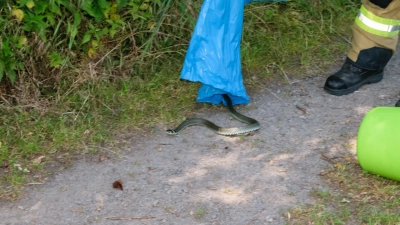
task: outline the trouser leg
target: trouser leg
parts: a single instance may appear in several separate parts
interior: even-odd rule
[[[355,65],[361,68],[371,70],[378,70],[384,68],[394,52],[395,52],[398,41],[398,28],[400,28],[400,0],[365,0],[353,26],[353,33],[352,48],[348,54],[348,58],[355,62]]]
[[[328,77],[323,88],[329,93],[335,95],[344,95],[349,94],[359,89],[362,85],[367,84],[376,83],[382,80],[383,76],[383,70],[395,51],[397,45],[400,28],[400,0],[364,0],[353,26],[353,34],[352,47],[345,62],[340,70],[334,74]]]

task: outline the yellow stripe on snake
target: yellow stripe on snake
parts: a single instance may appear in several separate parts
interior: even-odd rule
[[[219,126],[208,120],[201,118],[191,118],[184,121],[177,127],[174,129],[170,129],[165,132],[168,134],[173,135],[177,134],[184,129],[189,126],[198,125],[202,125],[212,130],[218,134],[228,136],[241,134],[251,132],[259,129],[260,125],[258,121],[254,119],[241,114],[235,110],[235,109],[230,98],[227,94],[222,94],[223,97],[227,104],[229,110],[232,116],[236,119],[244,123],[248,124],[248,125],[240,127],[224,128]]]

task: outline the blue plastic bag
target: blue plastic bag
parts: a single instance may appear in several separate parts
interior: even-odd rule
[[[203,86],[199,89],[197,102],[206,102],[214,104],[225,103],[221,94],[229,94],[233,104],[246,104],[250,102],[243,83],[240,53],[240,44],[242,35],[242,31],[244,12],[244,5],[250,2],[278,2],[278,0],[204,0],[195,29],[192,36],[181,73],[180,78],[194,82],[201,82]]]

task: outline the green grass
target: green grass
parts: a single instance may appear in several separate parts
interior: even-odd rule
[[[291,215],[288,224],[372,224],[391,224],[395,225],[400,223],[400,187],[399,182],[390,180],[364,172],[360,167],[356,159],[349,156],[344,156],[341,160],[336,162],[328,171],[323,173],[322,175],[329,185],[329,190],[314,190],[311,194],[316,200],[316,205],[304,205],[295,207],[288,213]]]
[[[207,213],[205,208],[203,207],[202,207],[198,209],[194,212],[194,217],[198,219],[199,219],[203,218],[206,214]]]
[[[243,66],[244,72],[251,75],[256,74],[258,78],[274,79],[278,78],[287,80],[289,76],[297,78],[311,75],[324,75],[324,71],[331,66],[333,62],[341,62],[339,55],[344,56],[349,49],[350,45],[349,39],[350,35],[350,28],[357,12],[359,5],[359,1],[311,1],[299,0],[286,3],[274,4],[250,4],[246,9],[246,14],[244,28],[244,34],[242,46]]]
[[[96,57],[89,58],[85,52],[76,52],[68,51],[63,62],[62,73],[45,72],[49,75],[54,74],[53,83],[43,82],[43,86],[28,79],[13,87],[4,80],[0,88],[0,178],[0,198],[15,199],[28,183],[42,183],[47,176],[56,171],[48,166],[54,164],[64,167],[86,154],[94,154],[105,149],[119,151],[130,138],[150,133],[155,129],[166,129],[166,124],[181,121],[194,110],[198,84],[184,82],[179,80],[179,73],[201,3],[201,1],[193,1],[188,6],[185,1],[181,0],[172,2],[165,14],[156,16],[159,21],[159,33],[150,30],[126,32],[112,40],[105,39]],[[242,53],[243,74],[246,86],[250,91],[257,91],[269,80],[281,81],[324,73],[325,69],[340,61],[350,47],[348,40],[351,34],[351,25],[359,5],[359,1],[331,0],[327,1],[311,0],[299,0],[286,3],[263,4],[257,3],[247,5],[245,9],[245,20],[243,32]],[[126,24],[126,31],[133,29],[133,24]],[[141,27],[147,27],[149,21],[141,22]],[[35,163],[38,158],[44,156],[39,163]],[[80,54],[77,61],[71,61],[78,57],[73,54]],[[164,9],[158,9],[158,13],[163,13]],[[8,96],[10,91],[16,96]]]
[[[1,130],[0,163],[4,168],[1,180],[2,188],[6,190],[17,188],[27,182],[41,182],[30,175],[35,171],[40,171],[40,168],[33,168],[32,161],[41,156],[46,156],[43,162],[51,162],[56,158],[71,155],[77,156],[98,151],[99,147],[120,147],[119,138],[124,139],[133,137],[141,134],[140,127],[145,132],[155,128],[163,129],[162,124],[182,119],[186,112],[193,110],[193,103],[196,98],[197,84],[185,86],[177,79],[173,79],[167,74],[160,74],[154,75],[151,81],[135,85],[125,80],[112,85],[105,83],[83,90],[79,90],[63,97],[63,101],[47,107],[45,111],[34,108],[27,110],[4,107],[1,113]],[[19,163],[32,172],[24,173],[12,166]],[[173,101],[174,107],[170,107]]]

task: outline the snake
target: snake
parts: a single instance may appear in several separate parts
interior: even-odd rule
[[[236,111],[228,94],[222,94],[222,96],[226,102],[228,107],[229,111],[233,117],[241,122],[246,123],[247,125],[239,127],[224,128],[219,126],[208,120],[201,118],[190,118],[182,122],[179,126],[174,129],[169,129],[165,132],[170,135],[177,135],[181,131],[185,129],[186,127],[196,125],[201,125],[205,126],[220,135],[230,136],[235,135],[243,134],[244,133],[248,133],[260,129],[260,125],[258,121],[252,118],[246,116]]]

